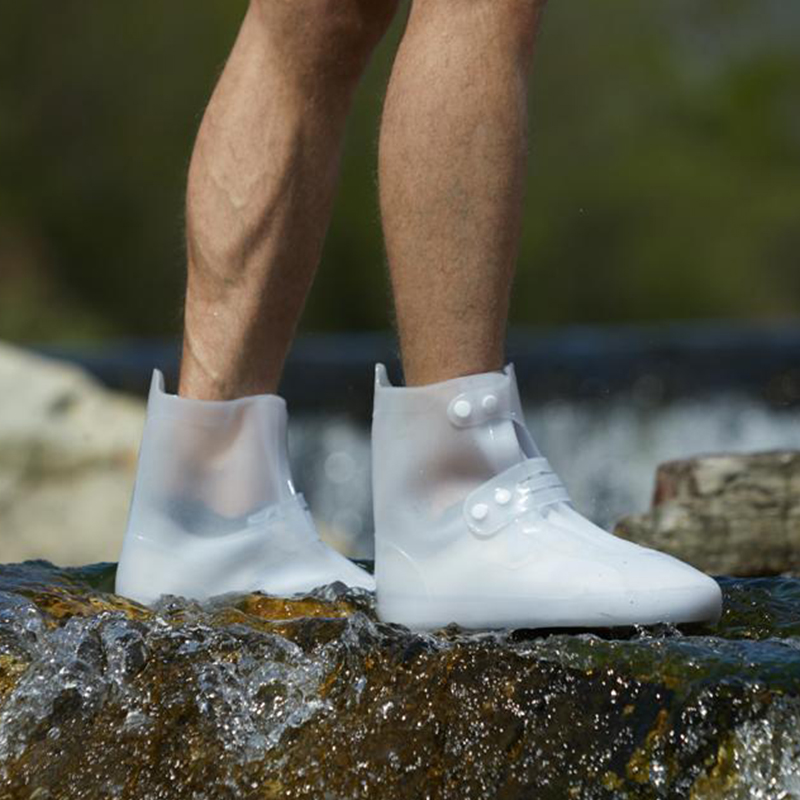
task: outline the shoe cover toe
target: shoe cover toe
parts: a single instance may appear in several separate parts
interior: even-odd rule
[[[341,566],[342,576],[341,580],[350,587],[356,587],[375,592],[376,586],[374,577],[366,571],[348,559],[342,557],[343,563]]]
[[[631,564],[631,569],[627,571],[628,591],[641,612],[643,621],[678,623],[705,622],[717,622],[722,612],[722,593],[718,583],[711,577],[672,556],[652,550],[644,550]]]

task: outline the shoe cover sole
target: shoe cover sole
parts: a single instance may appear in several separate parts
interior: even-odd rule
[[[378,592],[377,611],[381,621],[401,624],[413,630],[434,630],[454,624],[466,629],[491,629],[606,628],[668,624],[716,623],[721,615],[721,592],[710,590],[699,596],[696,586],[689,589],[661,589],[629,596],[623,600],[617,597],[585,595],[573,600],[542,597],[517,598],[455,597],[424,597]]]

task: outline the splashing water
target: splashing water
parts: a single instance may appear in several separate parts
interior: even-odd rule
[[[542,633],[523,631],[468,633],[452,627],[422,635],[376,620],[372,595],[335,584],[291,601],[262,595],[227,596],[203,605],[167,597],[152,611],[110,594],[114,565],[61,570],[41,561],[0,567],[0,797],[61,798],[510,798],[800,798],[800,579],[722,579],[726,610],[718,627],[680,631],[672,627],[624,632]]]

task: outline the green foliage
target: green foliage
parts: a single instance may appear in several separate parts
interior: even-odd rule
[[[534,73],[528,199],[512,321],[531,324],[725,316],[746,318],[794,314],[800,289],[800,105],[796,101],[800,75],[800,6],[780,0],[650,0],[573,0],[549,4]],[[200,115],[234,37],[245,3],[144,0],[135,4],[30,0],[0,6],[0,337],[32,340],[174,333],[179,329],[183,275],[182,200],[186,169]],[[403,13],[376,55],[359,90],[349,128],[336,207],[318,279],[304,321],[304,329],[374,329],[388,325],[390,312],[375,179],[377,131],[382,95],[405,18]]]

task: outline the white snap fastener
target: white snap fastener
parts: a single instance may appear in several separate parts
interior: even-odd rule
[[[494,494],[494,498],[497,503],[501,505],[507,504],[511,499],[511,493],[508,489],[504,488],[497,488]]]
[[[479,503],[474,505],[471,509],[471,514],[474,519],[480,521],[486,518],[488,514],[489,508],[485,503]]]
[[[453,413],[460,419],[468,419],[472,412],[472,407],[469,401],[462,399],[455,402],[453,406]]]
[[[497,409],[498,405],[498,399],[496,395],[490,394],[483,398],[482,405],[485,411],[489,412],[493,412]]]

